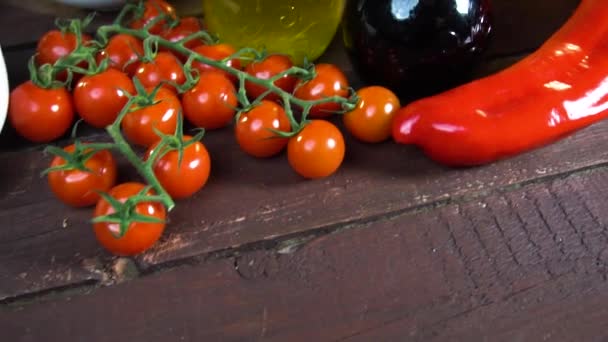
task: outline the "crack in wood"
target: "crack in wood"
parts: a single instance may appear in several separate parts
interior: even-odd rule
[[[75,294],[80,294],[94,291],[101,284],[95,279],[91,279],[75,283],[64,286],[51,288],[19,295],[7,297],[0,300],[0,307],[10,308],[11,307],[21,307],[30,304],[39,303]]]

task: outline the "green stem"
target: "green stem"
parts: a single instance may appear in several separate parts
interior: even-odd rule
[[[295,66],[292,67],[270,78],[268,81],[273,83],[286,76],[290,76],[307,75],[309,74],[309,71],[305,69]]]
[[[111,125],[106,128],[109,134],[115,142],[118,149],[138,172],[153,188],[162,199],[162,203],[166,206],[168,211],[170,211],[174,208],[175,204],[171,197],[162,186],[155,176],[150,163],[143,162],[137,154],[133,150],[121,134],[120,131],[115,129],[115,126]]]
[[[170,211],[174,208],[175,204],[171,197],[162,186],[154,174],[152,167],[154,160],[149,160],[145,162],[135,153],[129,144],[121,134],[120,126],[123,119],[129,112],[132,105],[136,102],[136,98],[131,98],[122,109],[114,123],[106,128],[107,131],[115,143],[115,147],[119,150],[137,171],[147,182],[155,190],[157,194],[163,198],[162,203],[166,206],[168,211]]]
[[[286,94],[282,94],[282,100],[284,104],[285,112],[288,117],[289,120],[292,128],[292,132],[298,132],[300,129],[301,124],[297,122],[291,108],[291,102],[292,98]]]
[[[212,45],[216,43],[217,43],[216,39],[211,36],[208,32],[204,31],[198,31],[196,32],[191,34],[176,42],[174,43],[182,45],[187,43],[191,41],[200,39],[204,41],[207,45]]]
[[[113,23],[116,25],[120,25],[124,20],[127,14],[128,14],[135,11],[138,7],[137,5],[129,3],[127,3],[122,9],[116,18]]]

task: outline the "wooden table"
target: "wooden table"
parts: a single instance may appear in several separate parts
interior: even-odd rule
[[[205,141],[212,156],[212,175],[207,187],[191,199],[178,202],[164,237],[153,249],[135,258],[114,258],[97,245],[89,222],[91,211],[70,209],[54,199],[39,172],[50,162],[40,146],[25,143],[8,130],[1,135],[0,178],[0,326],[3,341],[331,341],[476,340],[499,341],[598,341],[608,339],[608,202],[605,197],[608,190],[608,123],[603,121],[558,143],[493,165],[468,169],[448,169],[433,163],[415,148],[387,143],[371,146],[348,140],[346,161],[339,172],[326,180],[304,181],[291,171],[284,156],[262,161],[247,157],[236,146],[230,129],[210,133]],[[494,40],[477,77],[503,68],[535,49],[568,18],[578,0],[493,0],[496,16]],[[12,86],[26,78],[26,61],[39,35],[53,26],[50,16],[6,4],[0,6],[0,42],[6,55]],[[337,40],[322,59],[342,65],[355,85],[361,86]],[[124,162],[120,167],[124,179],[135,176]],[[89,131],[92,138],[104,139],[101,132]]]

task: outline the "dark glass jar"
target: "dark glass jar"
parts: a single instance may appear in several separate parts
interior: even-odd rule
[[[349,0],[344,14],[343,25],[344,42],[354,65],[366,82],[386,86],[397,92],[401,97],[412,98],[429,95],[445,90],[465,81],[486,47],[491,29],[491,22],[489,0]]]

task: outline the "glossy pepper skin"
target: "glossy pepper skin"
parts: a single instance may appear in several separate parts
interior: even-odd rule
[[[498,73],[472,82],[437,95],[418,100],[400,109],[393,122],[393,138],[398,143],[418,145],[433,160],[449,166],[470,166],[479,165],[510,157],[553,142],[607,117],[608,113],[608,0],[583,0],[569,20],[535,52],[512,66]]]

